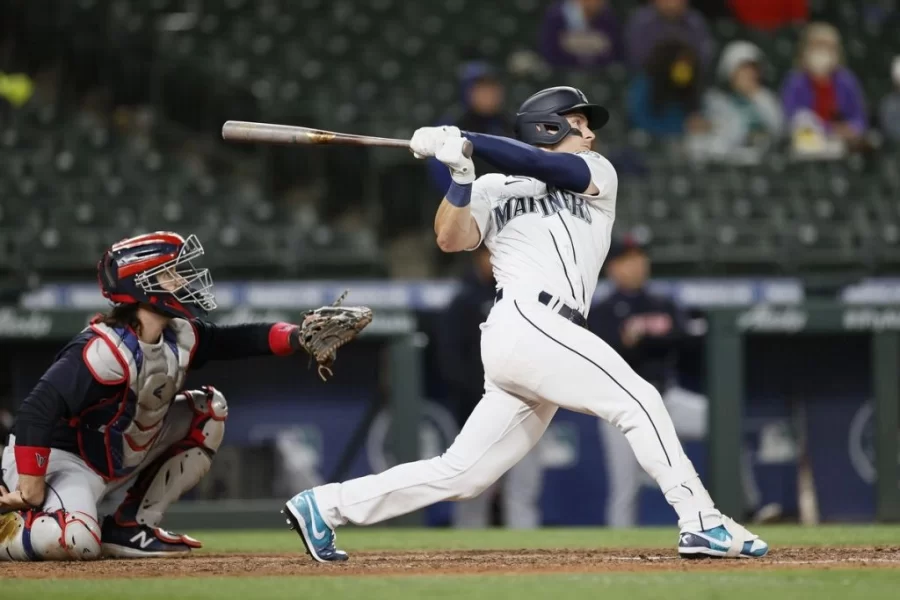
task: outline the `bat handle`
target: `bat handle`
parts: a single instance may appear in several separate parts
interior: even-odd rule
[[[471,141],[467,139],[463,144],[462,153],[464,157],[468,158],[472,157],[474,151],[474,147]]]

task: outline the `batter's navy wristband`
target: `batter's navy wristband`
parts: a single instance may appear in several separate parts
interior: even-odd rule
[[[467,184],[461,185],[455,182],[452,182],[445,196],[446,200],[453,205],[460,208],[464,207],[470,204],[472,187],[472,184]]]

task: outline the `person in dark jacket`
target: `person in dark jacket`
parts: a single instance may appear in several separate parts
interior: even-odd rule
[[[559,0],[547,8],[541,29],[540,38],[540,50],[545,60],[553,66],[586,68],[607,66],[612,63],[622,61],[624,55],[621,26],[613,10],[606,0]]]
[[[512,123],[504,112],[505,89],[495,69],[487,63],[480,61],[473,61],[463,65],[460,74],[461,104],[442,118],[438,125],[453,125],[464,131],[511,137],[513,133]],[[445,165],[432,158],[427,161],[429,176],[436,189],[442,194],[446,192],[451,182],[450,174]],[[474,158],[476,172],[480,174],[493,173],[496,169],[482,160]]]
[[[692,47],[677,39],[663,41],[654,48],[643,71],[636,75],[631,82],[627,91],[628,112],[632,126],[655,136],[680,136],[686,133],[699,134],[709,131],[709,124],[702,114],[702,103],[703,85],[695,52]]]
[[[654,294],[647,287],[650,271],[650,261],[645,249],[632,239],[626,239],[611,248],[604,265],[614,286],[611,294],[591,310],[587,326],[621,355],[636,373],[659,390],[679,435],[684,440],[705,440],[708,427],[707,417],[709,400],[705,397],[680,387],[677,382],[676,366],[680,350],[690,337],[688,315],[671,298]],[[653,482],[644,475],[624,435],[611,425],[601,421],[600,431],[605,451],[609,488],[607,507],[607,524],[612,527],[630,527],[637,524],[638,495],[642,486]],[[753,480],[749,456],[745,453],[742,474],[747,502],[758,519],[768,519],[780,513],[780,506],[770,505],[757,511],[760,504],[759,493]]]
[[[480,347],[480,325],[485,321],[494,301],[496,292],[489,251],[482,245],[473,254],[473,267],[463,280],[461,288],[448,307],[442,320],[438,338],[438,350],[443,378],[447,386],[450,408],[461,427],[483,396],[484,378]],[[541,526],[541,514],[539,504],[542,487],[542,470],[537,447],[511,469],[501,480],[478,497],[467,501],[457,502],[455,506],[454,526],[464,528],[483,528],[490,525],[492,499],[502,487],[502,512],[504,525],[510,528],[529,529]]]
[[[715,53],[715,43],[704,17],[696,10],[691,8],[689,0],[653,0],[633,11],[626,25],[625,34],[625,47],[629,66],[636,71],[645,68],[654,49],[666,41],[677,40],[689,45],[697,57],[703,71],[711,67]]]

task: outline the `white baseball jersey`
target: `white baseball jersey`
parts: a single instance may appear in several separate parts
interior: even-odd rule
[[[614,218],[618,182],[616,171],[607,159],[592,150],[577,153],[589,166],[592,180],[600,192],[592,196],[554,188],[534,178],[496,174],[483,175],[473,182],[471,212],[479,227],[481,238],[491,253],[495,278],[499,289],[513,285],[525,285],[557,296],[568,305],[587,316],[603,262],[609,249]]]

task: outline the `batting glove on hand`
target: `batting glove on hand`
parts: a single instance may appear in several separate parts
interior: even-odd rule
[[[476,178],[473,160],[464,156],[463,151],[464,146],[467,141],[464,137],[452,137],[445,140],[443,144],[435,154],[435,158],[444,164],[449,168],[453,181],[461,185],[471,184]]]
[[[416,158],[421,159],[434,156],[445,140],[449,138],[462,136],[460,130],[454,126],[441,126],[439,127],[423,127],[416,130],[410,142],[410,149]]]

